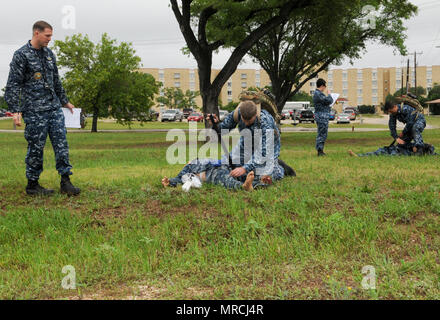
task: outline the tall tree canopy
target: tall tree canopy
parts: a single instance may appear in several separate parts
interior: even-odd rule
[[[208,0],[170,0],[171,7],[185,39],[188,49],[197,61],[198,67],[200,90],[203,102],[203,113],[218,113],[218,97],[223,86],[235,71],[238,65],[249,50],[259,39],[289,17],[290,13],[296,9],[303,8],[309,5],[310,1],[306,0],[226,0],[222,1]],[[220,48],[234,47],[228,60],[216,77],[211,81],[211,73],[213,53],[220,49]],[[251,26],[247,30],[245,26]],[[325,0],[314,0],[320,2]]]
[[[273,92],[276,97],[277,108],[280,112],[290,95],[294,95],[311,79],[316,77],[319,72],[328,69],[329,64],[339,64],[344,58],[355,59],[360,58],[368,41],[376,41],[382,44],[391,46],[401,53],[405,54],[404,41],[406,37],[403,21],[416,14],[417,8],[406,0],[368,0],[338,1],[328,2],[314,1],[312,5],[300,10],[293,11],[289,17],[263,37],[259,39],[249,52],[268,74],[272,83]],[[252,33],[252,25],[247,25],[247,34]],[[272,14],[267,12],[268,17]]]
[[[103,35],[100,43],[95,45],[88,37],[78,34],[71,37],[66,37],[65,41],[55,41],[54,49],[58,58],[58,65],[66,67],[67,71],[63,78],[63,84],[72,103],[83,109],[87,113],[93,113],[92,132],[97,132],[97,121],[99,117],[114,117],[119,123],[130,124],[132,120],[147,121],[148,117],[147,111],[154,103],[154,94],[158,93],[159,86],[152,75],[136,72],[140,67],[140,60],[129,43],[121,42],[118,46],[115,40],[110,39],[107,34]]]

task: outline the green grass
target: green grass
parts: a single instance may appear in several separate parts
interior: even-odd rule
[[[315,133],[286,133],[282,135],[282,158],[297,170],[298,177],[284,179],[268,189],[253,192],[229,191],[217,186],[204,185],[201,189],[185,193],[180,189],[162,189],[160,178],[177,174],[183,165],[168,165],[165,161],[167,145],[164,133],[80,133],[68,135],[74,184],[82,188],[82,195],[70,198],[57,193],[49,198],[31,198],[24,195],[26,143],[22,135],[0,132],[0,299],[119,298],[184,299],[440,299],[440,195],[439,157],[398,157],[350,158],[345,151],[350,148],[357,152],[372,151],[391,142],[388,132],[347,133],[329,133],[326,158],[316,158],[314,147]],[[43,186],[58,189],[59,178],[54,168],[53,153],[49,141],[45,151],[45,170],[40,178]],[[65,264],[75,266],[77,290],[61,289],[62,269]],[[362,266],[374,265],[377,276],[376,290],[362,290]],[[426,130],[424,136],[426,141],[440,147],[440,130]]]
[[[147,122],[142,125],[138,122],[134,122],[130,127],[126,125],[122,125],[115,122],[99,121],[98,124],[98,130],[128,130],[151,129],[188,129],[188,122]],[[379,128],[384,129],[388,127],[385,125],[375,124],[337,124],[333,121],[329,123],[329,128],[350,128],[354,125],[356,129],[357,128]],[[295,126],[291,124],[283,124],[281,128],[316,128],[316,124],[308,123],[303,123]],[[13,128],[11,119],[0,120],[0,129],[5,130],[12,130]],[[82,129],[85,132],[90,132],[91,128],[91,121],[88,120],[86,128]],[[197,123],[197,128],[204,128],[204,123]],[[23,130],[24,126],[22,127],[17,127],[17,130]]]

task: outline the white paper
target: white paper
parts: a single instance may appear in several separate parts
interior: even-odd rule
[[[62,108],[63,114],[64,112],[65,122],[65,127],[68,128],[81,128],[80,121],[81,108],[74,108],[73,111],[73,115],[70,110],[71,109],[66,108]]]
[[[331,107],[335,104],[340,95],[341,94],[336,93],[332,93],[330,94],[333,100],[332,104],[329,106]]]

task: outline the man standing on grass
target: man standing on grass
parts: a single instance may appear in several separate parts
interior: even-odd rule
[[[24,134],[28,144],[26,160],[26,176],[28,180],[26,191],[28,195],[47,195],[52,194],[54,190],[45,189],[39,185],[38,181],[43,168],[43,151],[48,134],[52,144],[56,160],[56,168],[61,176],[60,192],[70,195],[76,195],[80,193],[80,189],[73,186],[70,181],[71,169],[64,117],[62,106],[69,108],[73,114],[74,107],[68,100],[60,80],[55,57],[52,51],[47,47],[53,34],[53,27],[45,21],[37,21],[33,27],[33,36],[30,41],[14,53],[13,59],[10,65],[10,71],[5,93],[5,98],[9,109],[13,114],[14,123],[21,127],[21,114],[26,125]]]
[[[327,138],[328,132],[328,125],[330,117],[331,106],[333,99],[330,95],[330,91],[328,96],[325,95],[324,92],[326,88],[326,84],[325,79],[318,79],[316,84],[317,88],[314,93],[313,100],[315,111],[315,120],[317,124],[317,128],[316,149],[318,153],[317,156],[325,156],[324,149],[324,145]]]

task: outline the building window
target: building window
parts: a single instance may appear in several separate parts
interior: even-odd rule
[[[228,90],[227,93],[228,96],[232,96],[232,90]]]
[[[430,79],[432,78],[432,67],[427,67],[427,78]]]
[[[357,74],[357,78],[358,80],[362,80],[363,79],[363,75],[362,70],[358,70]]]
[[[373,105],[377,105],[378,103],[378,98],[377,97],[373,97],[372,100]]]
[[[174,79],[180,79],[180,73],[174,73]]]
[[[311,81],[313,82],[310,82],[310,87],[314,87],[315,86],[315,82]]]
[[[358,100],[358,105],[364,104],[363,103],[363,98],[362,97],[358,97],[357,102]]]
[[[427,79],[427,84],[428,86],[432,86],[432,79]]]
[[[256,87],[259,88],[260,88],[260,84],[261,86],[260,82],[256,82]]]
[[[348,78],[347,73],[345,70],[342,75],[343,77],[344,82],[346,79],[347,81],[347,76]]]
[[[228,99],[228,103],[232,102],[232,98],[229,97]]]
[[[375,81],[372,81],[372,86],[375,88],[377,88],[377,80],[373,80]]]
[[[194,81],[190,81],[190,89],[191,91],[195,91],[195,82]]]
[[[329,81],[333,80],[333,73],[330,71],[328,74],[328,79]]]
[[[362,89],[358,89],[357,92],[357,93],[359,97],[362,96],[363,92]]]
[[[247,74],[243,73],[242,75],[241,73],[241,79],[247,79]]]
[[[348,87],[348,83],[349,82],[345,81],[343,83],[343,89],[347,89]]]
[[[310,90],[310,95],[314,96],[312,95],[314,95],[314,90]]]
[[[357,85],[358,87],[362,87],[363,85],[363,81],[357,81]]]
[[[179,88],[180,86],[180,82],[174,82],[174,87]]]
[[[372,74],[372,79],[375,80],[377,79],[377,71],[373,71]]]
[[[194,71],[190,71],[190,80],[195,80],[195,72]]]
[[[247,86],[247,82],[241,82],[241,86],[242,88],[246,88]]]
[[[377,96],[378,90],[377,89],[373,89],[372,92],[373,96]]]
[[[343,97],[346,98],[347,98],[348,94],[348,90],[346,89],[344,89],[343,92]]]

